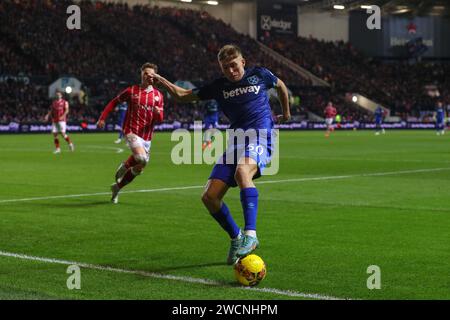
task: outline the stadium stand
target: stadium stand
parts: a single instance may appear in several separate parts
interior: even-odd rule
[[[205,47],[198,36],[205,18],[215,22],[215,31],[224,28],[235,35],[236,42],[245,45],[245,41],[253,41],[248,38],[244,41],[240,41],[240,36],[228,26],[202,13],[186,10],[150,8],[141,6],[130,7],[126,4],[118,4],[84,1],[80,3],[83,13],[83,28],[79,31],[75,31],[68,37],[61,25],[65,25],[66,7],[73,2],[65,1],[6,1],[1,3],[0,10],[2,29],[2,53],[1,75],[18,75],[30,77],[33,84],[38,77],[44,85],[62,75],[73,75],[88,84],[88,93],[94,103],[98,103],[97,109],[128,83],[136,80],[136,72],[143,61],[154,61],[158,63],[162,72],[172,79],[190,79],[196,84],[219,75],[215,47]],[[292,84],[306,84],[289,70],[280,66],[274,61],[266,61],[258,56],[253,59],[261,61],[283,78],[288,78]],[[196,35],[191,36],[176,19],[193,19],[198,21],[199,29]],[[13,112],[11,106],[2,108],[1,118],[17,117],[23,110],[19,108]],[[4,91],[10,101],[16,98],[12,92]],[[45,105],[31,99],[29,100],[39,109]],[[182,114],[198,114],[196,110],[188,110]],[[95,118],[95,114],[86,114],[90,118]],[[248,56],[256,50],[253,44],[252,49]],[[175,114],[169,115],[168,119],[175,118]],[[23,120],[29,116],[18,116]],[[90,30],[96,30],[97,37]],[[118,88],[116,84],[121,82],[122,86]]]
[[[450,65],[443,63],[423,62],[411,64],[407,61],[384,62],[366,57],[349,44],[342,41],[330,42],[321,41],[313,38],[272,36],[265,41],[268,46],[330,83],[336,95],[343,96],[348,92],[362,94],[391,109],[392,114],[405,118],[409,115],[419,117],[421,111],[434,109],[434,100],[427,95],[425,88],[428,84],[437,86],[443,98],[448,101],[450,97],[449,95],[450,81],[444,76],[450,72]]]
[[[444,75],[450,71],[449,65],[439,66],[426,64],[408,65],[399,62],[387,64],[369,60],[352,48],[350,44],[341,42],[334,43],[302,38],[269,38],[266,44],[333,85],[330,89],[312,87],[308,81],[260,51],[255,40],[238,33],[228,25],[204,12],[183,9],[136,6],[131,7],[126,4],[80,1],[83,14],[83,29],[72,31],[69,36],[64,28],[66,16],[65,10],[73,1],[29,0],[18,1],[6,0],[0,3],[1,38],[0,43],[0,122],[16,121],[25,122],[40,121],[47,110],[49,103],[46,86],[62,75],[70,75],[82,80],[87,99],[76,99],[71,102],[72,110],[69,121],[94,121],[105,103],[129,83],[137,81],[137,71],[142,62],[151,61],[158,63],[161,73],[173,80],[188,79],[198,85],[221,74],[216,61],[216,53],[220,46],[231,41],[241,46],[247,57],[249,65],[261,64],[267,67],[287,83],[294,95],[293,114],[296,119],[305,119],[309,111],[320,116],[325,105],[329,100],[334,101],[345,121],[368,120],[372,117],[370,113],[354,106],[345,100],[345,92],[359,92],[391,108],[396,115],[420,114],[420,110],[427,110],[432,102],[421,90],[425,84],[435,83],[449,99],[449,81]],[[190,121],[201,119],[202,110],[199,105],[188,106],[170,101],[166,121]]]

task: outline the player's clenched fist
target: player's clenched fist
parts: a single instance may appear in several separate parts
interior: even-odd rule
[[[105,121],[103,120],[99,120],[96,125],[97,125],[98,128],[103,129],[105,125]]]
[[[162,78],[159,74],[155,73],[154,73],[151,75],[153,79],[153,81],[157,81]]]
[[[277,115],[277,120],[279,124],[284,123],[290,120],[291,118],[290,114],[286,115]]]

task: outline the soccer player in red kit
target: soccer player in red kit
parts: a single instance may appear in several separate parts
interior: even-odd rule
[[[128,87],[115,98],[107,104],[98,121],[97,126],[102,129],[105,125],[105,121],[109,113],[121,102],[127,102],[128,107],[123,126],[123,133],[128,146],[133,154],[126,161],[122,162],[116,172],[115,177],[116,182],[111,186],[112,196],[111,201],[117,204],[119,191],[126,185],[130,183],[136,176],[141,174],[149,161],[149,156],[154,125],[161,122],[163,118],[163,94],[154,87],[153,76],[157,71],[157,65],[150,63],[145,63],[141,68],[141,84]]]
[[[327,130],[325,136],[325,137],[329,137],[330,133],[330,132],[334,131],[333,122],[334,119],[337,113],[337,111],[335,107],[333,105],[331,101],[329,101],[324,111],[326,124]]]
[[[74,146],[66,132],[66,123],[67,115],[69,111],[69,105],[67,101],[63,99],[63,95],[61,91],[57,90],[56,93],[56,99],[52,103],[48,112],[45,117],[45,121],[48,121],[51,116],[52,122],[52,131],[54,138],[55,149],[54,153],[58,155],[61,151],[58,136],[58,132],[60,133],[69,145],[69,149],[74,152]]]

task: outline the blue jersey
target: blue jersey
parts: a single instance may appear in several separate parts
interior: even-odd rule
[[[380,106],[378,106],[375,111],[375,122],[377,125],[381,125],[383,119],[384,111]]]
[[[442,107],[438,107],[436,110],[436,121],[439,123],[444,122],[444,109]]]
[[[237,82],[232,82],[224,77],[217,79],[209,84],[197,89],[193,91],[201,100],[215,99],[218,103],[220,108],[231,123],[230,128],[235,129],[272,129],[274,125],[267,90],[274,87],[278,80],[270,71],[262,67],[246,68],[243,78]]]
[[[378,119],[382,119],[382,118],[384,114],[384,112],[382,108],[378,106],[375,111],[375,117]]]
[[[207,100],[205,104],[206,111],[206,115],[209,115],[218,113],[219,108],[218,103],[214,100]]]
[[[204,117],[205,122],[210,122],[215,123],[213,122],[218,122],[219,108],[217,101],[213,100],[208,100],[207,102],[206,100],[205,107],[206,110],[205,115],[205,119]]]
[[[126,114],[128,106],[126,102],[125,102],[118,104],[118,109],[119,115],[118,122],[120,126],[122,126],[125,119]]]
[[[127,109],[128,107],[126,102],[122,102],[124,103],[120,103],[118,106],[118,109],[120,112],[127,111]]]

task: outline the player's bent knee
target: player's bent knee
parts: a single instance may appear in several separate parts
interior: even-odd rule
[[[147,155],[143,154],[135,154],[134,157],[137,163],[141,165],[143,167],[145,167],[149,161],[149,159]]]
[[[209,196],[207,191],[206,191],[202,194],[201,198],[202,202],[206,205],[210,204],[212,200],[210,196]]]
[[[246,168],[242,166],[238,166],[235,172],[234,179],[235,177],[236,182],[244,182],[250,180],[251,180],[251,178],[250,171]]]
[[[202,194],[202,195],[201,199],[205,206],[209,207],[212,206],[218,202],[220,202],[220,199],[219,199],[210,192],[206,191]]]

